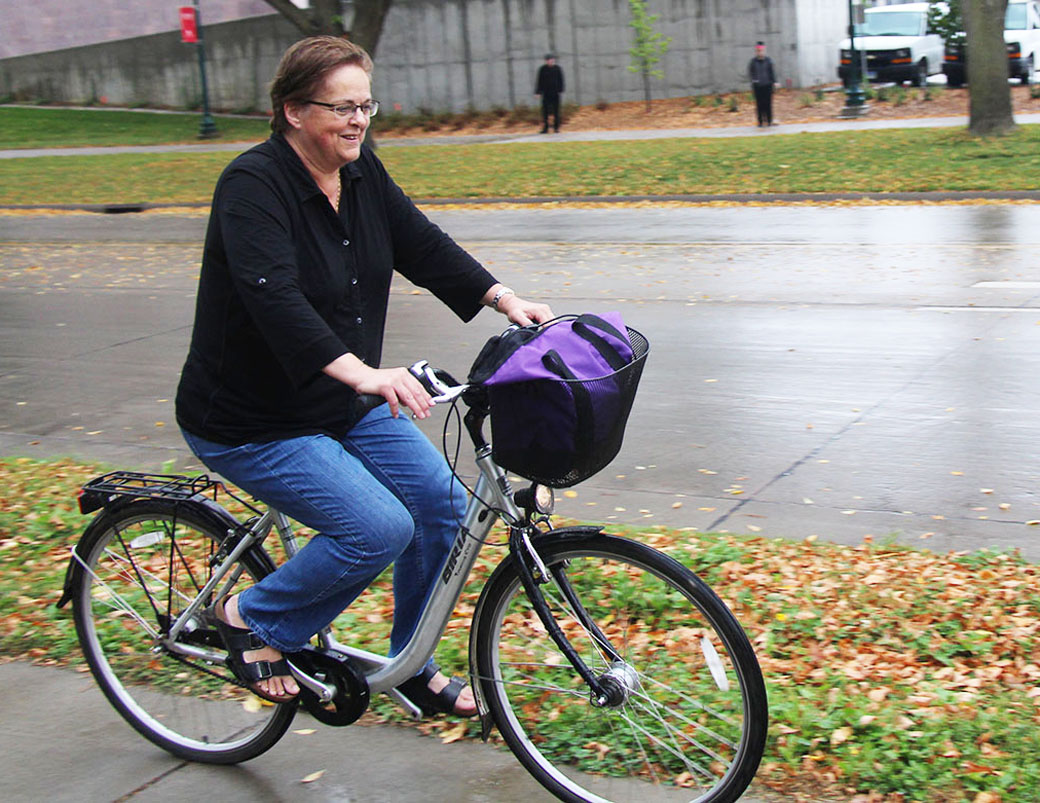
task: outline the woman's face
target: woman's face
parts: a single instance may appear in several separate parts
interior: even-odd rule
[[[336,106],[351,105],[356,108],[343,118],[331,109],[316,103],[294,104],[293,110],[287,109],[287,117],[295,132],[295,137],[310,159],[323,169],[335,169],[359,158],[362,143],[370,120],[356,105],[372,100],[370,76],[360,67],[355,65],[343,65],[330,72],[322,85],[309,100]]]

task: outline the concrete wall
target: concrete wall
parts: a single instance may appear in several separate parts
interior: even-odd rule
[[[93,102],[103,98],[111,105],[189,107],[196,105],[202,96],[196,45],[181,43],[179,30],[170,32],[0,60],[0,96],[67,103]],[[206,26],[204,32],[207,57],[207,79],[211,108],[233,111],[269,109],[268,86],[282,52],[299,37],[295,28],[277,14]]]
[[[637,100],[643,98],[642,78],[628,70],[632,33],[628,0],[396,0],[379,46],[377,83],[381,100],[411,109],[421,106],[436,109],[534,104],[534,75],[546,51],[555,52],[568,80],[564,100],[587,104],[599,101]],[[655,28],[673,39],[660,66],[665,79],[651,79],[653,97],[671,97],[746,88],[746,66],[757,40],[765,41],[784,83],[802,87],[836,80],[837,46],[846,24],[847,6],[833,0],[649,0],[650,11],[660,16]]]
[[[193,4],[191,0],[0,0],[2,11],[0,27],[0,59],[33,53],[47,52],[179,29],[179,6]],[[272,13],[272,7],[263,0],[200,0],[201,16],[204,25]]]
[[[547,50],[555,52],[567,78],[564,101],[585,104],[643,99],[642,77],[628,70],[632,37],[628,0],[395,0],[377,51],[373,93],[388,109],[441,111],[535,104],[534,75]],[[846,23],[844,5],[836,0],[649,0],[650,11],[661,16],[655,27],[673,39],[661,65],[665,79],[651,79],[652,97],[673,97],[746,88],[746,66],[757,40],[766,42],[784,84],[801,87],[836,80],[837,47]],[[187,107],[200,98],[196,47],[181,43],[176,31],[94,45],[0,60],[0,96],[77,103],[105,98],[109,104]],[[281,53],[299,34],[277,14],[206,26],[207,74],[212,108],[230,110],[267,110],[267,86]]]
[[[798,0],[796,41],[798,46],[795,86],[809,87],[837,81],[837,70],[839,55],[838,43],[846,36],[849,22],[847,4],[840,2],[818,2],[814,0]]]

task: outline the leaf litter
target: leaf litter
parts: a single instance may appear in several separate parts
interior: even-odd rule
[[[798,541],[657,527],[617,529],[665,551],[689,565],[724,598],[753,641],[767,682],[770,700],[770,741],[757,779],[793,800],[826,793],[862,803],[953,800],[1028,801],[1040,784],[1040,569],[1015,553],[969,552],[936,553],[869,541],[853,548],[825,543],[818,538]],[[71,546],[89,521],[75,510],[76,488],[104,468],[66,460],[45,462],[18,458],[0,460],[0,660],[18,658],[49,664],[80,664],[70,615],[55,608]],[[468,627],[480,586],[499,554],[490,549],[477,566],[438,652],[464,672]],[[357,632],[384,640],[393,606],[388,575],[344,614]],[[446,742],[479,737],[474,725],[437,718],[413,726]],[[407,724],[408,720],[381,697],[362,721],[391,721]]]

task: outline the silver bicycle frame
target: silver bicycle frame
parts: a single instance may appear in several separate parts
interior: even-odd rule
[[[417,717],[422,712],[396,690],[396,686],[417,674],[433,654],[451,618],[463,588],[491,529],[500,516],[511,525],[521,523],[523,515],[515,504],[507,473],[492,460],[491,447],[486,445],[478,449],[475,459],[479,474],[450,552],[410,639],[400,653],[392,658],[339,642],[328,627],[318,634],[321,646],[349,656],[366,676],[370,693],[387,692]],[[223,590],[215,595],[222,596],[235,583],[243,569],[237,562],[247,550],[264,541],[274,527],[289,559],[298,552],[297,539],[287,516],[270,507],[251,526],[212,574],[211,578],[172,625],[164,643],[172,651],[214,663],[224,661],[219,652],[178,641],[180,632],[194,628],[204,599],[212,598],[217,586],[223,584]],[[308,676],[294,667],[294,676],[326,702],[335,694],[335,688]],[[86,570],[90,570],[73,550],[73,555]]]
[[[323,647],[348,655],[365,674],[371,693],[390,692],[399,684],[417,674],[432,655],[449,622],[470,572],[491,529],[501,514],[509,523],[519,523],[523,516],[514,503],[507,473],[491,459],[490,446],[478,450],[476,464],[480,472],[450,552],[425,606],[412,636],[401,652],[392,658],[339,642],[328,627],[319,636]],[[286,517],[281,512],[270,511],[256,524],[263,525],[269,514],[290,558],[296,551],[295,537]]]
[[[400,683],[416,675],[430,658],[441,639],[479,553],[499,516],[512,523],[517,523],[523,518],[514,501],[509,479],[504,470],[491,459],[491,446],[485,446],[476,453],[476,465],[480,472],[457,534],[433,591],[427,600],[412,637],[402,650],[392,658],[337,641],[329,627],[319,633],[320,646],[348,655],[366,675],[370,693],[391,692]],[[276,528],[288,559],[299,550],[287,516],[269,508],[253,525],[213,574],[205,588],[177,619],[168,639],[168,646],[179,652],[209,659],[219,656],[206,650],[176,642],[177,635],[191,620],[205,598],[227,575],[245,550],[264,540],[272,527]]]

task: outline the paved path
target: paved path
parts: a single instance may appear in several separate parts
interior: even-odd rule
[[[1040,382],[1040,280],[1034,256],[1040,244],[1040,204],[1019,205],[834,207],[715,207],[436,209],[430,215],[507,283],[550,301],[557,311],[616,309],[652,340],[653,350],[622,451],[613,465],[559,501],[565,516],[621,523],[719,529],[860,543],[867,534],[940,550],[1019,547],[1028,559],[1040,560],[1039,500]],[[5,267],[0,297],[0,453],[40,455],[68,454],[156,470],[169,459],[186,469],[194,465],[174,424],[171,400],[190,327],[205,215],[20,215],[0,216],[0,260]],[[482,342],[502,324],[489,312],[464,327],[430,296],[400,281],[393,288],[385,363],[407,364],[421,356],[462,375]],[[438,443],[441,417],[423,426]]]
[[[418,145],[455,144],[494,144],[641,140],[670,138],[774,136],[797,133],[814,133],[886,129],[946,127],[966,126],[968,117],[909,118],[881,119],[868,117],[822,122],[783,124],[770,128],[760,128],[756,126],[608,131],[563,131],[557,134],[544,135],[534,134],[436,136],[407,138],[381,138],[380,147],[402,147]],[[100,155],[114,153],[138,153],[240,151],[249,148],[254,142],[206,142],[196,144],[28,149],[14,149],[0,150],[0,159],[39,157]],[[1040,114],[1016,114],[1016,122],[1023,124],[1040,124]]]
[[[325,727],[302,712],[282,740],[262,757],[235,767],[216,767],[179,761],[141,737],[126,724],[106,701],[88,673],[16,663],[0,664],[0,694],[4,700],[0,745],[4,769],[0,776],[0,797],[5,803],[214,800],[248,803],[309,800],[354,803],[538,803],[553,800],[522,768],[510,753],[476,742],[441,743],[439,739],[422,737],[414,730],[391,726]],[[301,780],[319,770],[325,773],[315,782],[304,784]]]

